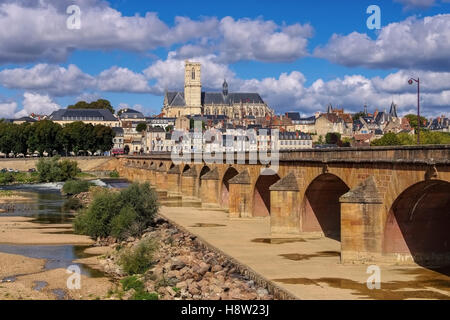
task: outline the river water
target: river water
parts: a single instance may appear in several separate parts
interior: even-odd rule
[[[38,224],[67,224],[72,222],[74,218],[73,214],[69,212],[65,212],[62,207],[66,199],[61,193],[62,183],[48,183],[46,184],[23,185],[7,186],[1,186],[0,190],[5,190],[24,191],[33,195],[34,201],[23,203],[6,204],[0,205],[8,210],[0,216],[16,216],[33,218],[32,222]],[[70,245],[22,245],[0,244],[0,252],[25,256],[30,258],[45,259],[45,270],[49,270],[61,268],[66,268],[72,265],[79,265],[82,274],[91,277],[104,277],[103,273],[84,265],[72,263],[75,260],[90,257],[90,255],[83,252],[90,246]],[[93,181],[98,185],[115,188],[122,188],[128,186],[128,181],[121,179],[103,179]],[[71,231],[67,231],[67,227],[63,227],[61,233],[74,233]],[[5,280],[14,281],[14,277]],[[58,225],[54,227],[58,230]]]

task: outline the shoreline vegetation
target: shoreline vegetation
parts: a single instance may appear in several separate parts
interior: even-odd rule
[[[118,190],[101,190],[97,187],[91,187],[88,192],[81,192],[73,197],[83,200],[83,207],[74,222],[76,232],[88,235],[97,242],[94,246],[110,248],[99,260],[103,271],[115,279],[116,287],[108,293],[108,298],[126,300],[220,300],[260,300],[273,299],[266,288],[259,286],[253,281],[239,273],[238,268],[223,255],[205,248],[193,235],[180,230],[158,215],[160,205],[155,192],[148,183],[134,183],[126,189]]]

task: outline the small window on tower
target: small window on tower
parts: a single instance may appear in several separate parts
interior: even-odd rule
[[[195,71],[196,70],[192,69],[192,80],[195,80]]]

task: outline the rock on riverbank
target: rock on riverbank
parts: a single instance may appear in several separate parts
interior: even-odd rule
[[[207,249],[199,243],[193,235],[183,232],[163,219],[157,217],[154,227],[147,230],[142,239],[151,238],[159,244],[154,256],[156,264],[144,274],[138,277],[144,282],[146,291],[150,293],[157,292],[160,299],[169,300],[262,300],[273,299],[266,289],[257,285],[251,280],[240,274],[235,266],[224,256]],[[100,262],[103,266],[104,271],[118,278],[125,276],[117,263],[119,254],[115,253],[106,257]],[[109,245],[114,248],[122,247],[132,247],[138,244],[138,239],[131,238],[126,241],[116,244],[113,239],[98,241],[98,245]],[[128,298],[132,295],[126,294],[122,298]]]

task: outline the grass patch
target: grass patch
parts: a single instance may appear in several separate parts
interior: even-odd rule
[[[111,177],[109,178],[119,178],[120,176],[119,172],[115,170],[111,172],[110,172],[109,176]]]
[[[141,274],[146,272],[153,264],[153,255],[156,248],[155,242],[151,239],[144,239],[139,242],[134,248],[124,249],[120,256],[119,261],[119,265],[123,268],[124,272],[130,275]]]
[[[70,195],[74,195],[89,191],[89,189],[93,184],[88,181],[84,180],[72,180],[65,182],[63,187],[62,190],[65,194]]]
[[[132,289],[136,291],[135,292],[131,298],[133,300],[158,300],[159,298],[158,294],[156,293],[149,293],[145,291],[145,288],[144,283],[135,276],[130,276],[121,280],[120,282],[122,286],[123,291],[128,291]],[[120,294],[121,298],[124,294]]]

